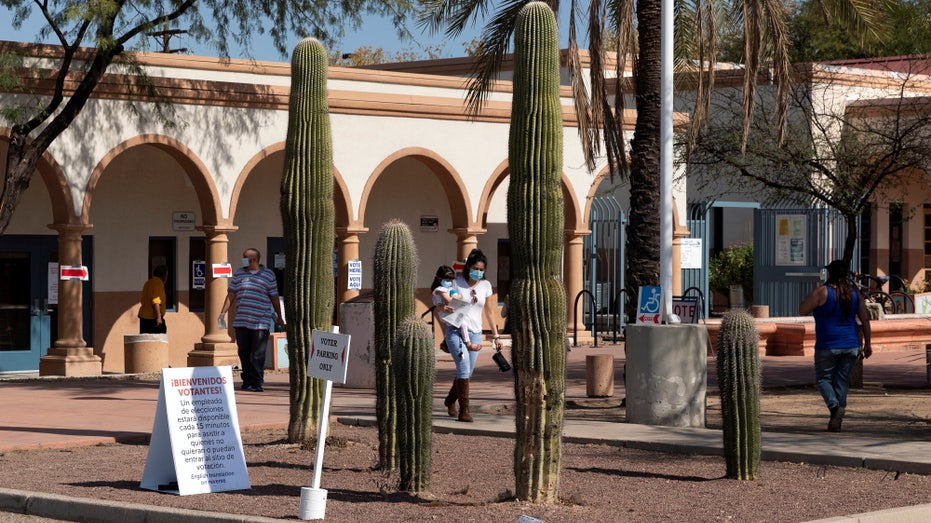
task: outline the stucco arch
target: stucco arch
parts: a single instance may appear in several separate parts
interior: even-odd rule
[[[203,162],[187,147],[176,139],[168,136],[156,134],[144,134],[132,138],[121,143],[109,151],[98,163],[89,179],[82,209],[82,217],[87,221],[94,190],[104,172],[115,158],[133,148],[144,145],[154,146],[169,155],[176,160],[188,176],[195,191],[203,218],[203,226],[217,225],[223,221],[218,193],[211,177]]]
[[[359,221],[364,225],[365,217],[365,210],[372,189],[379,178],[392,164],[403,158],[414,158],[421,162],[433,172],[441,185],[449,203],[453,229],[467,228],[471,222],[471,212],[468,202],[467,191],[458,173],[447,161],[429,149],[417,147],[411,147],[399,150],[385,158],[375,169],[367,181],[363,191],[359,207]]]
[[[67,223],[71,224],[82,223],[81,217],[76,216],[74,212],[74,203],[64,172],[51,155],[46,151],[40,157],[36,165],[36,169],[45,186],[50,199],[54,223],[61,224]],[[3,126],[0,130],[0,139],[9,144],[12,129]]]
[[[286,144],[282,141],[271,145],[261,150],[248,161],[238,176],[233,190],[231,194],[231,199],[229,217],[230,223],[234,222],[237,209],[242,189],[251,173],[261,162],[274,154],[284,153]],[[349,226],[351,218],[351,201],[346,184],[338,169],[334,165],[333,169],[334,179],[334,197],[335,227]]]
[[[575,192],[567,176],[562,172],[561,177],[561,184],[563,192],[565,205],[564,228],[568,230],[580,230],[585,227],[586,220],[582,219]],[[479,214],[482,228],[487,228],[487,215],[492,197],[497,189],[510,172],[508,160],[503,160],[496,168],[484,187],[479,204]]]

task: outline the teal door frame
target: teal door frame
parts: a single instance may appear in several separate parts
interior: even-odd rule
[[[23,338],[17,338],[11,341],[19,346],[11,350],[0,350],[0,373],[38,371],[40,357],[48,353],[48,349],[57,338],[57,323],[58,305],[49,304],[49,279],[58,275],[49,275],[49,262],[58,262],[58,237],[54,235],[0,235],[0,253],[26,253],[26,262],[17,266],[17,270],[28,272],[28,279],[26,274],[17,274],[15,278],[29,280],[20,284],[28,287],[28,299],[18,298],[15,304],[7,304],[5,313],[16,322],[28,321],[28,342],[23,344]],[[83,290],[83,331],[85,340],[91,346],[91,326],[92,322],[91,297],[91,281],[86,281]],[[90,237],[85,237],[82,244],[82,258],[87,267],[92,258],[92,242]],[[25,325],[18,324],[7,326],[15,329],[25,329]]]

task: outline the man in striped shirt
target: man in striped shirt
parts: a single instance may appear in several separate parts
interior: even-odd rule
[[[276,278],[273,271],[260,264],[261,253],[253,247],[243,251],[242,267],[235,272],[228,286],[228,294],[220,313],[219,324],[221,329],[225,328],[225,316],[231,304],[236,302],[236,311],[233,322],[242,372],[242,390],[257,392],[263,392],[265,359],[270,327],[273,322],[280,327],[284,325],[280,308]]]

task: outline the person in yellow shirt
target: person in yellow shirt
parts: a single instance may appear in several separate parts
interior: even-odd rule
[[[140,302],[141,306],[138,313],[140,328],[140,333],[167,333],[164,316],[167,299],[165,288],[168,276],[167,268],[163,265],[159,265],[153,270],[152,277],[144,284],[141,294]]]

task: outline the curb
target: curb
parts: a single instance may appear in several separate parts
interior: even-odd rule
[[[73,497],[0,488],[0,512],[10,512],[68,521],[82,521],[104,523],[281,523],[281,519],[189,510],[103,500]]]

